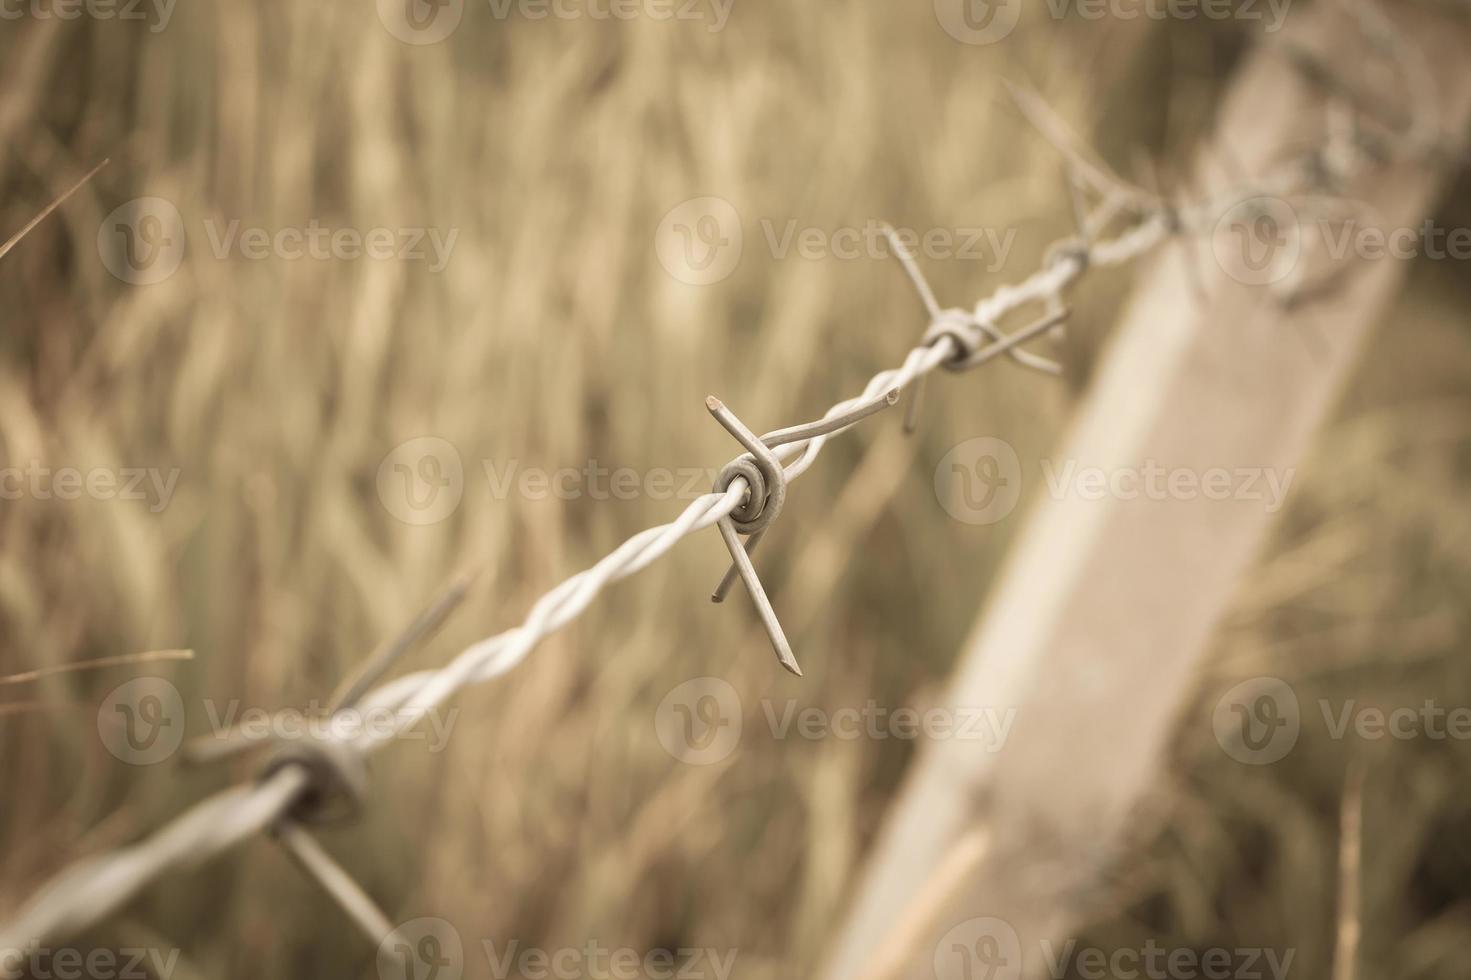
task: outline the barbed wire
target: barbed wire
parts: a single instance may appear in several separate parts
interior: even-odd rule
[[[714,490],[692,501],[673,521],[637,533],[589,568],[563,581],[534,604],[521,625],[473,644],[440,669],[420,670],[374,686],[399,658],[434,632],[467,594],[470,576],[458,578],[399,635],[373,653],[329,706],[333,719],[369,712],[392,716],[388,726],[329,726],[329,734],[289,740],[270,760],[257,780],[210,795],[138,843],[78,860],[52,877],[0,930],[0,950],[18,948],[85,929],[103,920],[165,872],[196,866],[261,833],[270,833],[380,949],[389,948],[397,932],[374,902],[308,831],[306,825],[344,819],[361,810],[367,793],[366,759],[465,687],[498,678],[522,662],[542,640],[573,622],[608,587],[646,568],[691,534],[716,525],[732,555],[732,567],[711,597],[718,602],[738,576],[749,591],[783,667],[801,673],[749,557],[780,511],[788,484],[810,469],[828,440],[892,405],[904,390],[913,389],[904,427],[912,430],[924,380],[936,370],[969,371],[1004,356],[1025,368],[1056,375],[1058,364],[1020,346],[1057,330],[1067,315],[1063,293],[1093,269],[1121,266],[1175,237],[1187,248],[1229,208],[1257,197],[1339,185],[1367,163],[1382,162],[1384,139],[1367,136],[1359,106],[1347,99],[1356,125],[1331,128],[1328,140],[1273,173],[1190,205],[1160,191],[1131,184],[1089,154],[1037,94],[1012,86],[1012,95],[1024,115],[1063,156],[1076,233],[1051,244],[1038,269],[1016,284],[1003,285],[968,309],[942,308],[915,261],[890,229],[890,242],[930,318],[925,334],[898,367],[876,373],[859,394],[834,405],[820,419],[756,436],[716,398],[706,406],[747,451],[723,468]],[[1378,51],[1401,67],[1411,95],[1423,95],[1427,87],[1407,44],[1368,0],[1347,0]],[[203,763],[245,751],[272,737],[235,730],[189,746],[185,759]],[[1445,143],[1425,137],[1426,113],[1417,112],[1399,127],[1404,156],[1419,159],[1443,153]],[[1042,317],[1008,335],[998,326],[1009,316],[1033,304],[1043,307]],[[1127,225],[1108,239],[1102,234],[1122,219]],[[1089,211],[1083,184],[1100,200]],[[1341,99],[1330,103],[1330,113],[1342,110]]]

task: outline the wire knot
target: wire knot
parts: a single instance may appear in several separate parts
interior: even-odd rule
[[[705,403],[716,420],[748,450],[723,468],[716,480],[715,491],[723,493],[738,477],[747,480],[747,494],[739,506],[716,523],[732,559],[732,571],[740,576],[755,604],[779,661],[786,669],[799,676],[801,671],[749,556],[784,505],[786,489],[786,476],[780,461],[767,443],[755,435],[717,398],[710,396]],[[721,602],[733,577],[729,571],[712,595],[712,601]],[[748,545],[740,542],[740,534],[748,535]]]
[[[752,535],[763,531],[779,514],[784,506],[787,480],[782,464],[766,445],[749,433],[719,400],[712,397],[707,400],[707,406],[717,419],[750,450],[734,459],[721,470],[714,484],[714,491],[723,494],[738,477],[746,480],[749,489],[744,500],[729,516],[735,530],[744,535]],[[732,427],[731,422],[742,430]]]
[[[978,350],[987,335],[996,336],[999,331],[985,329],[974,315],[958,308],[952,308],[941,311],[933,317],[921,340],[922,346],[933,347],[947,337],[954,341],[956,353],[941,364],[950,371],[965,371],[967,359]]]
[[[324,824],[346,821],[360,813],[366,800],[368,781],[368,766],[363,754],[350,744],[313,736],[303,736],[291,739],[273,754],[262,769],[259,779],[264,781],[288,766],[299,766],[308,776],[308,785],[287,812],[292,818],[303,823]]]
[[[1074,263],[1077,267],[1072,278],[1080,276],[1088,270],[1091,258],[1091,247],[1083,237],[1072,237],[1055,242],[1045,251],[1042,262],[1045,268],[1053,268],[1065,261]]]

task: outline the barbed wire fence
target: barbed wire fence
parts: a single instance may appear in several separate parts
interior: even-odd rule
[[[756,435],[715,397],[706,408],[745,450],[721,471],[713,491],[694,500],[672,522],[646,529],[540,598],[520,625],[471,645],[444,666],[382,681],[401,656],[427,639],[466,598],[472,575],[456,579],[402,632],[371,654],[328,705],[333,724],[280,744],[255,780],[208,796],[139,842],[78,860],[55,875],[0,928],[0,949],[19,949],[84,930],[104,920],[165,873],[203,863],[259,834],[270,834],[383,952],[402,941],[394,924],[309,830],[356,816],[368,805],[367,759],[465,687],[499,678],[523,661],[540,642],[581,615],[608,587],[650,566],[686,537],[715,525],[731,554],[732,567],[711,597],[718,602],[737,577],[750,594],[782,666],[800,676],[800,668],[749,557],[781,511],[788,485],[812,467],[827,441],[893,405],[904,391],[911,390],[904,427],[913,429],[925,380],[935,371],[966,372],[1002,358],[1043,373],[1060,374],[1058,364],[1022,346],[1059,331],[1068,314],[1064,294],[1092,270],[1123,266],[1168,241],[1178,241],[1192,270],[1195,244],[1230,210],[1303,193],[1331,214],[1336,193],[1348,179],[1393,161],[1461,159],[1460,141],[1443,132],[1434,86],[1417,66],[1416,54],[1372,0],[1343,0],[1375,53],[1399,72],[1411,113],[1389,113],[1320,61],[1294,48],[1285,51],[1327,98],[1328,138],[1260,179],[1248,179],[1222,147],[1217,162],[1241,179],[1230,190],[1190,203],[1122,178],[1083,146],[1034,91],[1010,88],[1023,114],[1063,156],[1075,233],[1050,245],[1038,269],[1019,282],[1002,286],[969,309],[941,307],[918,265],[891,229],[889,239],[929,318],[924,334],[898,367],[875,374],[860,393],[831,407],[820,419]],[[280,736],[236,729],[189,745],[185,760],[200,764],[244,752]],[[1276,301],[1289,305],[1309,301],[1316,284],[1296,270]],[[1042,315],[1008,334],[999,325],[1032,306]],[[395,720],[387,726],[352,725],[351,720],[372,712]]]

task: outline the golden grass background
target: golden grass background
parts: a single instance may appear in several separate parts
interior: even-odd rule
[[[756,223],[1017,228],[1011,260],[995,275],[960,260],[925,264],[944,302],[963,305],[1027,273],[1069,220],[1056,158],[1002,97],[1001,77],[1030,80],[1122,170],[1135,147],[1171,160],[1200,133],[1250,31],[1203,24],[1030,20],[1002,45],[970,49],[940,31],[929,5],[740,3],[720,34],[697,22],[496,19],[472,2],[457,33],[435,47],[398,43],[363,3],[181,4],[163,31],[117,22],[23,20],[0,27],[0,229],[7,235],[105,155],[113,164],[0,263],[0,442],[7,465],[179,467],[178,493],[161,514],[124,501],[11,500],[0,503],[0,673],[154,648],[193,647],[196,661],[153,669],[183,690],[196,731],[204,698],[270,708],[326,698],[344,674],[468,563],[484,568],[472,598],[410,667],[441,663],[465,644],[516,623],[540,594],[641,528],[671,518],[679,502],[494,499],[478,461],[538,466],[719,467],[735,450],[701,405],[714,392],[760,430],[815,416],[907,352],[925,324],[894,260],[776,259]],[[367,818],[323,838],[395,920],[438,914],[466,937],[543,946],[733,946],[740,978],[798,977],[812,973],[911,747],[894,741],[774,741],[755,724],[727,764],[698,768],[675,762],[654,739],[653,709],[675,684],[712,673],[735,683],[753,716],[763,696],[820,706],[924,704],[943,680],[1020,518],[977,528],[949,519],[932,493],[933,466],[952,444],[979,434],[1006,438],[1035,474],[1103,342],[1129,273],[1095,277],[1078,292],[1061,383],[999,365],[932,383],[918,435],[906,441],[888,416],[836,441],[793,490],[759,564],[808,677],[779,672],[745,598],[709,605],[724,551],[708,531],[606,597],[507,678],[459,697],[454,738],[442,755],[408,742],[378,756]],[[1363,977],[1458,977],[1471,921],[1471,798],[1463,744],[1306,741],[1283,765],[1250,771],[1225,758],[1210,736],[1210,706],[1234,679],[1270,672],[1310,695],[1468,705],[1471,336],[1463,268],[1422,262],[1305,473],[1271,554],[1243,589],[1142,830],[1099,895],[1091,942],[1294,947],[1298,976],[1325,976],[1332,942],[1337,810],[1346,755],[1368,755]],[[117,668],[0,691],[25,707],[0,717],[0,910],[10,910],[63,861],[154,827],[207,789],[250,776],[250,762],[199,771],[122,765],[98,742],[96,704],[134,671]],[[237,857],[166,881],[86,941],[183,948],[177,976],[373,976],[372,949],[274,846],[259,840]],[[197,231],[204,218],[266,226],[458,228],[450,264],[436,275],[421,263],[215,259]],[[654,258],[654,230],[670,207],[705,193],[727,198],[743,217],[746,250],[734,276],[705,288],[676,282]],[[173,200],[191,233],[185,265],[164,284],[130,287],[104,270],[94,244],[104,214],[145,194]],[[424,528],[396,522],[373,488],[379,461],[401,441],[428,433],[452,441],[466,463],[466,497],[450,520]],[[1462,186],[1441,219],[1467,213]]]

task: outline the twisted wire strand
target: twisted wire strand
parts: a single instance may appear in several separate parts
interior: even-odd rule
[[[388,920],[288,814],[312,785],[307,769],[288,765],[253,783],[236,786],[206,798],[137,843],[76,861],[52,877],[0,930],[0,950],[19,948],[89,927],[111,915],[147,885],[169,870],[197,865],[262,832],[276,830],[288,850],[345,908],[368,936],[383,930]],[[393,709],[395,723],[386,729],[363,725],[341,743],[365,754],[373,753],[466,686],[492,680],[517,666],[541,641],[579,616],[607,587],[648,567],[688,536],[713,525],[740,507],[750,487],[738,476],[723,493],[709,493],[692,501],[673,521],[638,532],[591,567],[563,581],[536,602],[520,625],[468,646],[441,669],[411,672],[366,691],[354,684],[355,707],[343,706],[342,712]],[[1289,193],[1312,169],[1299,159],[1268,176],[1175,213],[1168,204],[1122,185],[1110,172],[1089,173],[1103,200],[1085,222],[1083,242],[1070,238],[1055,243],[1055,257],[1020,282],[1001,286],[974,305],[973,320],[993,326],[1008,314],[1034,303],[1052,312],[1060,307],[1063,291],[1094,267],[1116,267],[1141,256],[1174,233],[1199,233],[1222,209],[1254,195]],[[903,390],[958,356],[967,353],[966,366],[975,366],[1010,352],[1041,331],[1028,329],[998,339],[990,329],[981,333],[991,344],[968,352],[950,335],[911,349],[900,366],[875,374],[860,394],[834,405],[823,418],[831,420],[893,389]],[[829,438],[851,428],[856,422],[773,447],[789,481],[811,468]],[[1111,239],[1100,239],[1096,232],[1129,211],[1138,219]],[[1321,162],[1343,147],[1324,146],[1312,155]],[[230,752],[250,742],[232,735]],[[933,294],[923,287],[927,308],[934,309]]]
[[[167,871],[202,862],[277,824],[308,785],[306,772],[289,766],[262,782],[234,787],[207,798],[139,843],[80,860],[57,874],[0,932],[0,949],[23,947],[27,943],[80,930],[111,915],[148,884]],[[441,669],[417,671],[386,682],[361,697],[355,711],[393,710],[393,726],[365,726],[352,744],[366,754],[376,751],[464,687],[497,678],[518,665],[542,639],[566,626],[589,606],[605,588],[648,567],[689,535],[709,527],[741,505],[748,488],[740,477],[722,494],[706,494],[692,501],[675,520],[637,533],[594,565],[562,582],[535,603],[522,624],[469,646]],[[950,337],[911,349],[900,367],[876,373],[860,394],[833,406],[823,418],[835,417],[891,389],[903,389],[962,352]],[[1011,310],[1056,296],[1082,272],[1081,266],[1061,261],[1014,286],[1003,286],[975,306],[975,316],[994,323]],[[1162,236],[1163,222],[1156,222],[1094,246],[1093,264],[1115,266],[1147,250]],[[775,447],[789,481],[802,475],[813,464],[828,440],[846,428]],[[986,348],[1000,354],[1012,346],[1003,340]]]

